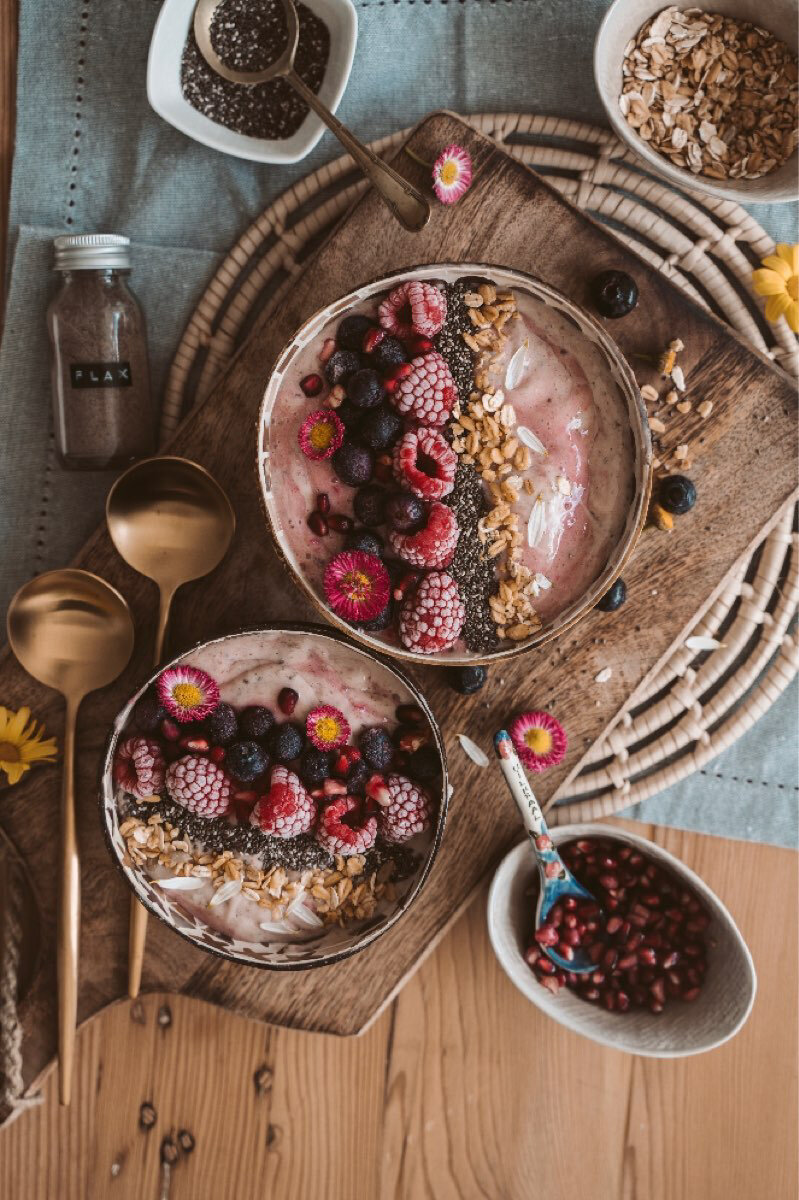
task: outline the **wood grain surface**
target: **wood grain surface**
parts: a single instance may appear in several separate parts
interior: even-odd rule
[[[412,236],[390,223],[374,195],[361,201],[326,242],[277,311],[262,314],[226,376],[177,434],[171,448],[206,465],[230,494],[238,516],[236,539],[226,561],[207,579],[180,591],[174,609],[174,649],[234,628],[307,612],[298,592],[277,563],[263,523],[253,473],[255,416],[270,365],[292,332],[310,312],[371,277],[419,261],[467,260],[506,263],[539,275],[581,303],[587,303],[587,275],[607,265],[627,267],[638,277],[643,303],[612,331],[627,355],[654,355],[677,333],[687,343],[683,361],[694,397],[713,400],[713,420],[677,416],[670,426],[670,440],[693,442],[700,501],[671,537],[646,534],[625,574],[631,599],[613,616],[597,613],[545,649],[495,668],[485,691],[467,700],[452,693],[434,668],[415,671],[447,736],[455,795],[442,848],[427,884],[409,916],[374,946],[340,965],[302,974],[266,974],[203,955],[155,920],[150,925],[143,989],[180,991],[252,1017],[306,1029],[348,1034],[362,1030],[409,975],[517,834],[518,819],[493,770],[482,772],[467,760],[454,738],[463,729],[488,746],[491,733],[513,710],[533,704],[553,710],[568,727],[572,747],[565,763],[541,778],[540,797],[546,801],[720,585],[723,576],[792,493],[795,396],[789,380],[537,177],[450,113],[427,118],[411,138],[421,160],[434,158],[434,148],[455,141],[470,148],[477,182],[453,211],[436,208],[428,230]],[[119,682],[85,702],[79,725],[79,828],[83,858],[81,1020],[125,993],[126,890],[100,836],[95,796],[97,764],[111,716],[148,669],[155,608],[154,588],[120,562],[104,530],[99,530],[77,561],[116,584],[132,604],[138,634],[133,663]],[[32,1079],[53,1056],[55,1027],[54,951],[56,770],[39,770],[3,799],[0,822],[30,866],[43,911],[43,965],[23,1013],[26,1079]],[[6,651],[0,661],[0,690],[6,703],[28,702],[54,733],[61,728],[60,703],[26,676]],[[423,171],[403,155],[402,167],[423,185]],[[614,669],[610,683],[595,685],[594,676],[608,664]],[[746,503],[740,501],[739,478],[746,472]]]

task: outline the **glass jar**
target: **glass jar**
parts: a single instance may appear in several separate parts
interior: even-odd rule
[[[97,469],[121,466],[156,452],[157,408],[151,396],[145,322],[139,303],[126,282],[130,269],[130,243],[127,237],[107,234],[61,235],[55,239],[55,269],[61,276],[60,286],[48,308],[47,323],[51,346],[51,372],[57,454],[62,465],[69,469]]]

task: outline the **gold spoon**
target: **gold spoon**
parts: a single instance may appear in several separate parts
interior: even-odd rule
[[[213,46],[211,32],[214,13],[222,0],[198,0],[194,11],[193,28],[198,47],[209,66],[218,74],[231,82],[247,87],[283,77],[328,127],[349,153],[399,222],[410,232],[419,232],[427,223],[430,216],[430,204],[412,184],[378,157],[346,128],[297,74],[294,65],[299,35],[298,13],[292,0],[282,0],[288,31],[286,49],[268,68],[257,71],[240,71],[227,67],[218,56]]]
[[[109,493],[106,504],[106,517],[111,538],[120,555],[130,566],[156,583],[160,591],[160,606],[154,651],[154,667],[161,662],[172,600],[178,586],[207,574],[216,567],[226,553],[235,529],[235,514],[225,493],[208,472],[192,461],[177,457],[163,456],[140,461],[129,468],[116,482]],[[146,934],[147,910],[132,896],[129,937],[128,995],[134,999],[139,992]]]
[[[73,568],[43,573],[21,587],[10,603],[7,619],[8,641],[20,664],[38,681],[60,692],[66,700],[61,813],[61,850],[57,949],[58,999],[59,1097],[62,1106],[70,1103],[77,1006],[77,971],[80,916],[79,858],[75,824],[74,781],[75,726],[79,707],[85,695],[108,684],[122,672],[130,657],[134,643],[134,626],[127,603],[115,589],[93,574]]]

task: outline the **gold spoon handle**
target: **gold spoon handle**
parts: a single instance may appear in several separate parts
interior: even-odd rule
[[[70,1104],[77,1012],[77,974],[80,913],[80,885],[79,860],[75,818],[74,790],[75,774],[75,730],[79,701],[67,696],[65,722],[62,788],[61,821],[60,904],[58,918],[57,970],[58,974],[59,1098],[61,1105]]]
[[[371,151],[340,122],[292,68],[285,76],[291,85],[302,97],[313,111],[323,120],[353,158],[400,223],[411,232],[419,232],[427,223],[430,216],[430,204],[413,185]]]

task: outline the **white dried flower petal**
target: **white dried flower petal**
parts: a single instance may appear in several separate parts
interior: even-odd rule
[[[489,763],[489,759],[482,749],[467,735],[462,734],[457,734],[457,739],[460,743],[462,748],[468,757],[478,766],[482,768],[486,767]]]
[[[548,453],[544,445],[533,431],[526,426],[522,425],[517,428],[516,435],[521,442],[527,447],[537,453],[546,456]]]
[[[521,346],[517,349],[509,361],[505,377],[504,385],[507,390],[511,390],[518,386],[525,374],[529,361],[529,342],[526,338]]]
[[[214,894],[209,901],[208,908],[213,907],[223,903],[239,893],[243,885],[243,880],[240,878],[227,880]]]
[[[193,876],[176,876],[156,880],[159,886],[165,890],[172,891],[186,891],[195,890],[204,886],[204,879]]]
[[[685,391],[686,387],[684,375],[682,368],[678,365],[675,365],[672,370],[671,374],[671,378],[675,386],[681,391]]]
[[[533,503],[528,521],[527,532],[527,542],[530,547],[537,546],[544,532],[546,521],[546,507],[540,494]]]
[[[601,669],[595,677],[595,683],[602,684],[608,681],[612,675],[612,668],[608,667]]]
[[[711,651],[722,647],[724,644],[709,636],[695,635],[687,638],[685,643],[686,647],[694,651]]]

